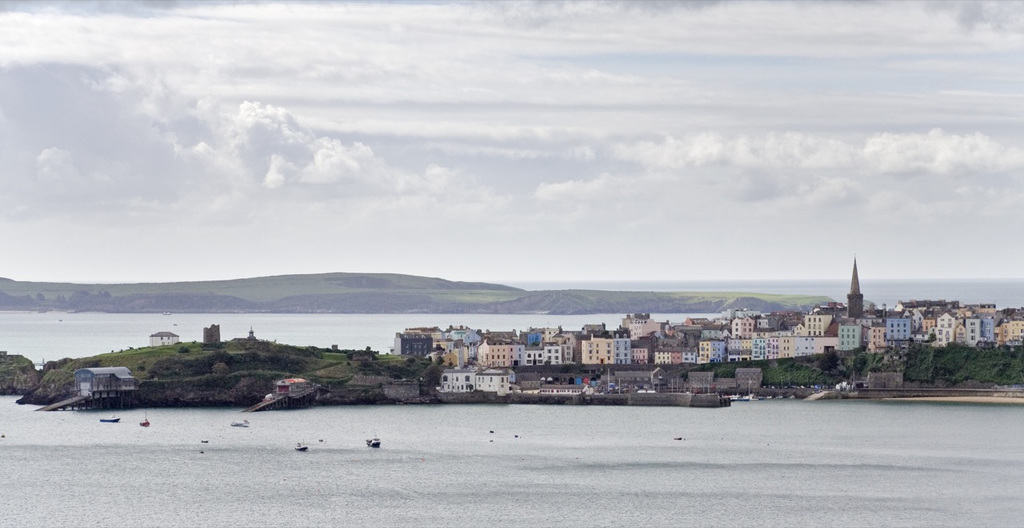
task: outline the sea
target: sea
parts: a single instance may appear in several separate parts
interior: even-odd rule
[[[0,402],[0,527],[82,527],[442,526],[447,528],[488,526],[591,527],[646,526],[1020,526],[1024,519],[1024,406],[918,402],[773,400],[741,402],[719,409],[514,405],[402,405],[326,407],[244,414],[239,408],[137,409],[118,412],[120,423],[100,423],[111,411],[38,412],[5,395]],[[220,323],[224,339],[249,335],[291,344],[387,351],[396,333],[407,327],[460,325],[497,331],[556,325],[574,329],[594,322],[617,326],[624,314],[597,314],[580,316],[427,314],[347,315],[213,314],[0,313],[0,349],[37,360],[84,356],[148,345],[148,335],[165,330],[180,334],[182,341],[201,340],[203,326]],[[861,282],[866,298],[879,304],[911,299],[955,299],[1014,307],[1024,306],[1024,280],[1001,281]],[[824,282],[748,283],[724,283],[516,284],[529,289],[580,288],[662,291],[734,291],[823,295],[842,300],[849,284]],[[658,320],[680,321],[689,314],[651,314]],[[366,438],[380,437],[381,449],[366,448]],[[229,425],[244,418],[252,423],[247,429]],[[294,450],[297,442],[310,446],[306,453]]]
[[[256,527],[289,526],[428,527],[813,526],[1018,527],[1024,515],[1024,406],[938,403],[774,400],[742,402],[721,409],[527,405],[415,405],[322,407],[241,415],[240,409],[141,409],[119,412],[120,423],[100,423],[111,411],[67,411],[43,413],[15,404],[15,397],[0,397],[0,527]],[[379,450],[364,445],[370,436],[382,439]],[[251,422],[247,429],[229,425],[244,417]],[[299,442],[310,448],[304,453],[293,449]]]

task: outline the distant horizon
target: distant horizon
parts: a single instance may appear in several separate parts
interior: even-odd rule
[[[217,278],[202,278],[155,280],[133,280],[47,279],[22,279],[4,276],[0,278],[17,282],[40,283],[54,283],[90,285],[193,283],[244,280],[286,276],[310,276],[332,274],[375,275],[395,275],[428,278],[464,283],[483,283],[517,287],[525,285],[565,284],[570,285],[603,284],[643,284],[742,283],[746,284],[792,282],[810,283],[814,282],[829,283],[840,282],[848,284],[851,277],[815,278],[696,278],[692,279],[682,278],[646,279],[629,280],[618,278],[584,279],[468,279],[444,276],[397,272],[347,271],[322,271],[324,272],[285,273]],[[1024,277],[918,277],[910,278],[888,277],[875,278],[861,274],[860,283],[887,282],[904,282],[911,283],[967,281],[974,282],[996,282],[1023,281]]]

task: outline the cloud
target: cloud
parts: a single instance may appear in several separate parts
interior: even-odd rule
[[[715,132],[705,132],[678,139],[668,135],[661,143],[647,141],[615,145],[614,154],[620,159],[634,161],[647,166],[676,169],[686,167],[710,165],[729,165],[754,168],[801,168],[810,169],[849,166],[854,156],[853,149],[837,140],[815,137],[793,132],[771,133],[761,137],[741,136],[729,139]]]
[[[129,3],[58,3],[5,3],[0,9],[0,226],[27,242],[67,236],[58,226],[74,223],[82,232],[112,232],[103,242],[160,238],[188,247],[199,232],[222,245],[243,249],[255,239],[282,254],[322,252],[325,268],[364,262],[367,269],[459,274],[450,258],[402,260],[394,248],[434,255],[443,236],[485,243],[522,239],[562,255],[530,262],[481,251],[460,269],[499,278],[531,269],[607,275],[618,272],[611,261],[577,271],[578,255],[607,240],[633,240],[637,233],[688,233],[685,244],[660,244],[655,274],[691,273],[703,265],[682,247],[714,247],[726,233],[772,234],[746,237],[744,252],[775,254],[781,234],[799,232],[811,244],[786,252],[794,262],[814,262],[836,230],[892,248],[902,243],[886,227],[899,224],[920,240],[939,227],[952,236],[975,237],[979,229],[956,225],[948,213],[1010,225],[1018,216],[1013,200],[1022,194],[1021,82],[1020,3],[816,2],[544,2],[532,3],[396,2],[229,2]],[[283,259],[263,272],[295,271],[295,258]]]
[[[431,165],[421,174],[390,166],[386,161],[378,157],[368,145],[358,141],[344,143],[338,138],[320,134],[301,123],[297,117],[285,109],[246,100],[240,104],[236,113],[224,117],[226,124],[223,135],[224,148],[215,150],[213,157],[228,157],[218,165],[241,167],[270,191],[288,187],[319,198],[333,197],[341,199],[359,196],[386,199],[409,194],[436,196],[444,194],[456,179],[452,171],[437,165]]]
[[[72,159],[71,153],[62,149],[52,147],[43,150],[36,158],[36,175],[39,181],[47,185],[58,185],[69,182],[75,183],[80,177],[79,172]]]
[[[948,134],[938,128],[923,134],[902,134],[884,133],[873,135],[866,140],[862,152],[863,158],[868,167],[883,173],[929,173],[933,174],[974,173],[989,171],[999,172],[1024,169],[1024,150],[1015,147],[1002,145],[980,132],[964,135]]]
[[[936,174],[949,174],[955,172],[1010,171],[1024,168],[1024,151],[1012,146],[1006,146],[981,133],[961,135],[947,134],[938,128],[924,134],[906,133],[881,133],[871,135],[860,145],[833,139],[790,132],[770,133],[760,137],[740,136],[729,139],[711,131],[678,139],[668,136],[660,142],[644,141],[616,145],[613,151],[616,157],[656,169],[678,169],[711,165],[719,165],[755,169],[847,169],[885,173],[903,173],[920,172]]]
[[[222,215],[248,215],[252,205],[271,203],[286,210],[314,203],[329,204],[361,199],[366,207],[406,198],[405,207],[433,207],[457,185],[476,191],[478,196],[495,198],[494,194],[461,172],[437,163],[425,163],[417,169],[392,166],[365,141],[343,139],[310,127],[284,107],[245,100],[230,110],[211,100],[190,100],[167,90],[166,86],[123,72],[51,65],[45,68],[0,68],[0,137],[11,139],[0,152],[0,161],[9,169],[1,175],[6,192],[0,195],[3,215],[23,217],[28,212],[35,216],[89,214],[99,218],[117,211],[158,222],[170,211],[200,208]]]

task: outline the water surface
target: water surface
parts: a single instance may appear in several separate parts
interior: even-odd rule
[[[1019,526],[1024,492],[1024,407],[921,403],[768,401],[739,403],[726,409],[496,405],[458,406],[356,406],[241,414],[238,409],[161,409],[124,411],[121,424],[101,424],[106,412],[35,412],[4,396],[0,400],[0,467],[5,483],[0,499],[0,526],[525,526],[806,526]],[[365,448],[365,438],[381,436],[382,449]],[[248,429],[229,426],[244,416],[253,423]],[[312,446],[306,454],[293,451],[299,440]],[[153,424],[148,429],[136,425],[145,415]]]

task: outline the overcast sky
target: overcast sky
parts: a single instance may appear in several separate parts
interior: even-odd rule
[[[1005,2],[723,2],[435,2],[199,3],[6,2],[0,13],[0,277],[42,281],[163,282],[338,271],[399,273],[485,281],[848,278],[856,254],[862,278],[1024,277],[1024,4]]]

